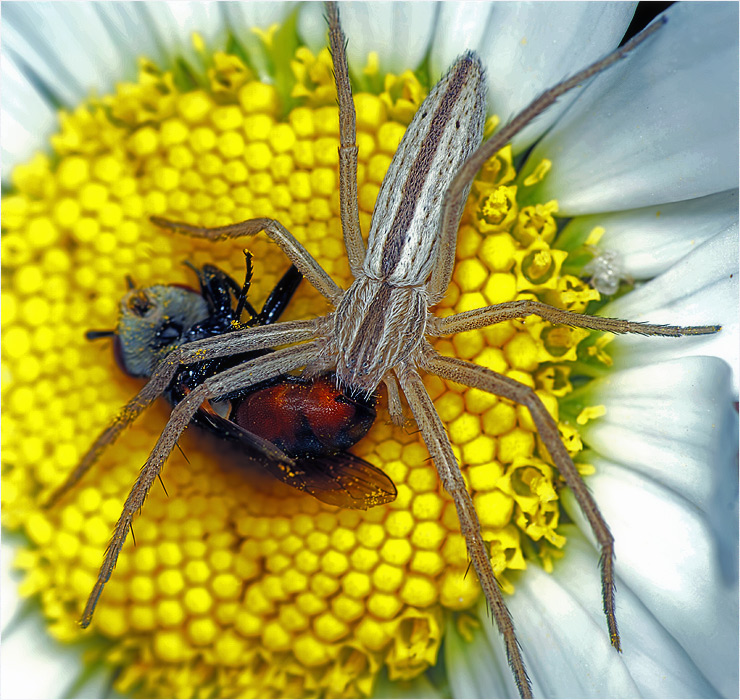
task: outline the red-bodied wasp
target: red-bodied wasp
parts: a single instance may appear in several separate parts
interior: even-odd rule
[[[350,395],[337,389],[331,373],[310,378],[288,374],[202,404],[191,421],[223,439],[238,443],[248,458],[280,480],[331,505],[362,509],[390,502],[397,496],[394,484],[384,472],[348,451],[371,428],[376,416],[374,395]],[[190,266],[197,276],[200,290],[177,284],[139,288],[128,278],[129,289],[121,300],[117,330],[87,331],[88,340],[112,336],[118,365],[132,377],[150,377],[159,363],[176,348],[184,344],[251,326],[272,324],[280,318],[303,277],[292,265],[274,287],[259,313],[247,299],[253,273],[251,255],[247,251],[245,280],[242,286],[215,265]],[[174,407],[207,378],[272,351],[262,349],[180,366],[163,395]],[[50,505],[67,492],[92,465],[84,462],[51,497]]]

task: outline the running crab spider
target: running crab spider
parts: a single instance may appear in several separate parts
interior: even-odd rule
[[[169,420],[129,494],[80,624],[86,627],[117,560],[134,516],[181,434],[202,403],[303,367],[309,375],[334,370],[340,387],[372,394],[382,382],[386,387],[390,414],[395,422],[403,423],[401,392],[405,397],[446,490],[453,498],[472,563],[505,643],[509,664],[522,697],[531,697],[531,687],[509,614],[494,575],[473,502],[467,490],[444,427],[423,384],[419,370],[500,396],[526,406],[554,463],[576,497],[600,545],[603,604],[612,646],[620,648],[614,605],[614,543],[608,527],[560,439],[557,426],[534,391],[525,385],[472,363],[439,355],[425,338],[441,337],[535,314],[550,322],[616,333],[675,336],[716,333],[718,326],[688,327],[659,326],[576,314],[530,300],[513,301],[438,319],[428,310],[444,296],[452,274],[458,222],[473,178],[482,165],[528,123],[563,94],[615,63],[661,26],[657,22],[615,52],[544,93],[489,140],[481,144],[485,114],[485,84],[481,62],[472,51],[462,55],[430,93],[407,130],[380,189],[366,245],[360,229],[357,199],[357,147],[355,143],[355,115],[337,4],[326,3],[339,105],[340,146],[339,156],[341,216],[345,245],[354,282],[343,291],[294,237],[277,220],[257,219],[210,230],[153,217],[155,225],[191,236],[216,240],[254,235],[264,230],[310,282],[336,309],[321,318],[251,328],[191,343],[177,349],[161,362],[146,385],[96,441],[75,472],[84,473],[130,422],[165,391],[181,365],[266,348],[282,348],[208,378],[174,408]]]

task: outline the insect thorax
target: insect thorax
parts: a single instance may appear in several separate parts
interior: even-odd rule
[[[427,312],[427,298],[423,287],[397,287],[360,275],[341,299],[333,318],[334,324],[331,341],[337,360],[336,368],[337,380],[340,386],[372,392],[376,389],[388,369],[409,360],[424,338]]]

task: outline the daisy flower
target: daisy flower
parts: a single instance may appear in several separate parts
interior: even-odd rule
[[[391,426],[384,411],[354,452],[386,471],[398,487],[397,501],[364,512],[332,508],[267,477],[245,476],[235,452],[191,429],[169,462],[145,503],[87,632],[76,626],[121,505],[169,413],[157,404],[117,442],[74,490],[49,511],[41,505],[140,384],[122,375],[106,342],[84,340],[86,329],[112,328],[128,274],[140,285],[194,283],[182,261],[216,264],[238,279],[245,269],[242,247],[180,238],[153,228],[151,215],[211,227],[264,215],[281,220],[344,288],[351,278],[341,242],[337,190],[337,109],[321,5],[269,3],[23,3],[4,3],[2,148],[3,152],[3,617],[2,692],[15,697],[128,695],[178,697],[440,696],[507,697],[517,692],[469,562],[454,510],[417,435]],[[456,269],[441,315],[532,296],[570,310],[677,325],[722,324],[717,335],[674,339],[609,336],[553,326],[533,317],[437,342],[439,351],[476,362],[537,388],[615,536],[621,655],[611,648],[602,611],[597,549],[580,511],[550,463],[524,408],[432,377],[425,380],[462,464],[537,696],[738,696],[737,530],[738,164],[738,9],[735,3],[679,3],[666,10],[667,24],[618,65],[558,101],[485,165],[473,186],[459,230]],[[490,133],[548,87],[617,46],[635,11],[631,3],[348,3],[341,6],[357,110],[360,218],[365,233],[383,175],[406,126],[431,86],[463,49],[476,49],[487,68]],[[249,241],[256,273],[249,297],[258,308],[288,264],[274,246],[259,237]],[[318,294],[302,287],[284,317],[292,320],[326,313]]]

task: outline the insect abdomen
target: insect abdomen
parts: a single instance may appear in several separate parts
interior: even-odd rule
[[[310,381],[288,375],[280,381],[270,386],[249,393],[238,403],[232,418],[238,425],[269,440],[290,456],[297,457],[330,455],[348,449],[361,439],[369,430],[375,419],[374,398],[367,400],[347,396],[337,390],[332,379],[328,377],[320,377]]]
[[[452,179],[462,164],[481,143],[485,118],[486,92],[482,64],[476,54],[468,52],[459,58],[444,78],[436,85],[422,104],[408,128],[385,176],[376,202],[369,234],[368,251],[363,268],[370,277],[401,286],[416,286],[425,283],[435,261],[437,235],[442,199]]]

